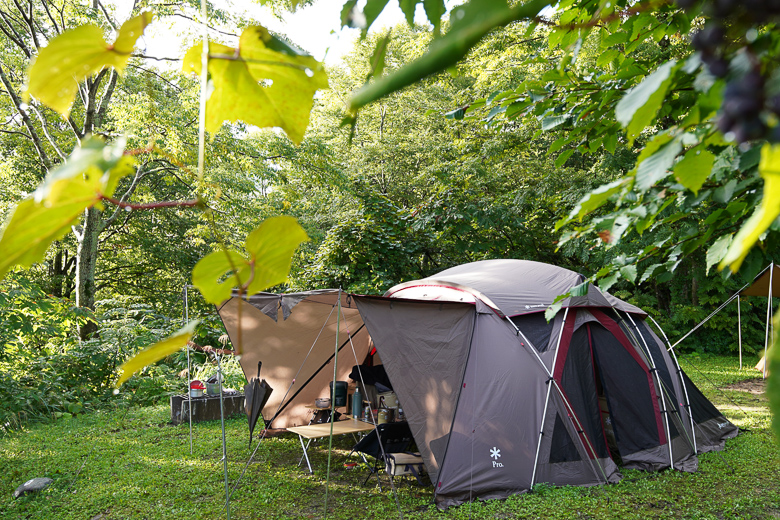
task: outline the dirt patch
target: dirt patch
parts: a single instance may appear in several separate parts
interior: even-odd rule
[[[765,393],[766,380],[762,378],[757,378],[755,379],[745,380],[726,386],[725,389],[745,392],[757,395]]]

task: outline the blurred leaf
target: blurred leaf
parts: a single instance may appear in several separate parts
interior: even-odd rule
[[[241,121],[264,128],[271,127],[281,127],[295,144],[300,144],[308,125],[314,94],[317,90],[328,88],[327,76],[321,64],[311,57],[302,54],[269,33],[263,26],[251,26],[244,30],[237,49],[209,41],[209,70],[214,88],[207,102],[206,115],[206,129],[213,135],[218,131],[224,121]],[[189,49],[184,58],[183,71],[201,74],[202,43]]]
[[[677,156],[683,148],[678,139],[674,139],[662,147],[652,155],[643,160],[638,160],[635,178],[635,185],[638,191],[644,192],[651,188],[654,184],[667,176]]]
[[[634,265],[628,265],[620,268],[619,271],[624,278],[632,283],[636,283],[637,271],[637,267]]]
[[[137,40],[151,21],[154,15],[149,11],[129,20],[123,24],[113,45],[109,45],[103,37],[103,30],[95,25],[87,24],[66,31],[53,38],[46,47],[42,48],[28,70],[28,88],[23,94],[23,100],[29,103],[30,96],[34,96],[43,103],[64,116],[68,114],[77,92],[78,86],[84,79],[96,73],[105,67],[113,67],[119,72],[123,71]]]
[[[267,219],[248,235],[245,246],[251,256],[254,267],[254,275],[251,283],[247,289],[249,295],[257,293],[275,285],[285,282],[289,273],[293,253],[302,242],[310,239],[295,218],[287,216],[280,216]]]
[[[353,112],[370,103],[434,73],[445,70],[454,65],[484,36],[492,30],[517,20],[530,20],[549,4],[549,0],[533,0],[510,8],[504,0],[473,0],[453,9],[450,16],[451,28],[443,37],[433,40],[426,54],[400,69],[354,91],[350,100],[349,109]]]
[[[766,143],[761,150],[761,159],[759,165],[759,172],[764,180],[763,196],[760,205],[737,233],[727,253],[719,265],[719,270],[729,266],[732,272],[737,272],[752,247],[780,214],[780,145],[773,145]]]
[[[681,184],[695,193],[697,193],[710,174],[716,157],[710,152],[705,149],[703,145],[699,145],[686,152],[683,158],[674,165],[674,170],[675,176]]]
[[[240,253],[229,249],[212,252],[200,260],[192,270],[192,282],[202,294],[206,301],[217,305],[230,298],[232,290],[247,283],[251,274],[249,260]]]
[[[652,122],[665,97],[670,81],[670,77],[676,66],[676,60],[671,60],[657,68],[653,73],[648,76],[638,85],[630,89],[618,103],[615,110],[616,118],[627,130],[630,145],[643,129]]]
[[[619,192],[626,183],[626,179],[617,179],[619,180],[601,186],[592,191],[580,200],[578,204],[573,209],[568,217],[556,223],[556,231],[564,225],[574,219],[580,219],[584,216],[593,211],[602,205],[613,195]]]
[[[186,346],[190,340],[199,321],[195,319],[181,329],[176,333],[168,338],[146,348],[128,360],[119,367],[120,376],[115,384],[115,388],[118,388],[137,371],[162,359]]]

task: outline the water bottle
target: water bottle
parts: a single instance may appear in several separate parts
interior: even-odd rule
[[[353,395],[352,400],[352,415],[354,419],[359,419],[361,415],[362,409],[362,395],[359,388],[357,388]]]

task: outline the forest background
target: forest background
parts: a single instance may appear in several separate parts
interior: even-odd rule
[[[772,17],[756,21],[740,6],[725,14],[701,3],[564,1],[555,12],[539,13],[546,4],[531,2],[511,7],[498,1],[472,1],[446,15],[443,2],[424,2],[430,24],[400,25],[387,32],[366,31],[386,2],[346,3],[343,22],[367,28],[351,53],[326,69],[328,88],[318,87],[305,134],[262,129],[237,120],[210,134],[198,175],[199,80],[183,71],[180,62],[161,67],[137,48],[121,74],[108,66],[85,78],[66,117],[34,98],[25,101],[30,63],[47,43],[66,30],[91,22],[108,36],[121,25],[110,2],[76,0],[0,1],[0,81],[0,210],[7,222],[51,172],[78,161],[79,150],[103,150],[89,135],[101,137],[117,155],[129,150],[136,161],[103,208],[91,205],[67,233],[40,248],[41,258],[10,269],[0,284],[0,429],[14,429],[31,419],[51,419],[118,402],[152,403],[184,388],[185,354],[178,351],[130,378],[119,397],[112,394],[117,367],[130,356],[180,329],[183,313],[182,291],[199,260],[225,248],[240,248],[248,234],[270,216],[293,215],[310,238],[295,253],[287,282],[274,288],[279,291],[339,287],[351,292],[379,294],[398,282],[428,276],[453,265],[490,258],[522,258],[568,267],[653,314],[672,340],[683,335],[771,261],[777,252],[775,212],[761,230],[754,224],[755,214],[766,220],[764,185],[778,169],[770,156],[776,136],[779,84],[775,71],[778,41]],[[681,350],[701,354],[737,352],[736,304],[709,321]],[[748,355],[764,350],[765,299],[742,300],[743,345]],[[235,46],[239,31],[262,22],[210,6],[212,40]],[[199,315],[195,343],[217,346],[222,330],[210,304],[191,296],[190,316]],[[137,1],[132,14],[153,10],[158,21],[171,17],[198,19],[199,2],[162,3]],[[231,385],[244,384],[237,363],[228,364]],[[212,369],[203,356],[197,357],[198,376]],[[740,227],[756,235],[746,246]],[[278,14],[292,6],[276,3]],[[181,60],[185,48],[170,54]]]

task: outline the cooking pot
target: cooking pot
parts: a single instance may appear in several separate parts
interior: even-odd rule
[[[329,398],[318,398],[316,399],[315,400],[315,406],[322,409],[326,408],[330,408],[331,404],[331,399]]]

